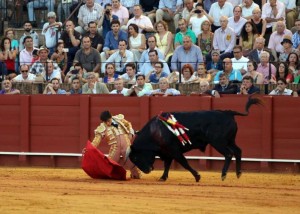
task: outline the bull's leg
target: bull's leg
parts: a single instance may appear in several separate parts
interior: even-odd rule
[[[222,173],[221,178],[223,182],[226,178],[227,172],[229,168],[231,160],[232,160],[233,154],[233,153],[228,147],[214,146],[215,149],[225,157],[225,161],[222,171]]]
[[[196,181],[196,182],[200,182],[199,181],[201,178],[200,174],[196,171],[189,165],[187,160],[184,156],[183,154],[178,154],[177,153],[176,158],[175,160],[179,163],[186,169],[191,172],[194,177]]]
[[[172,161],[172,159],[170,159],[166,158],[164,161],[164,170],[163,174],[159,180],[160,181],[166,181],[168,179],[168,175],[169,171]]]
[[[241,169],[241,160],[242,152],[240,148],[235,144],[231,145],[230,147],[234,153],[234,155],[236,159],[236,174],[237,178],[240,178],[241,174],[242,174]]]

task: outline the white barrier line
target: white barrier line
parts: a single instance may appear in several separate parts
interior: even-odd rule
[[[18,155],[37,156],[61,156],[76,157],[80,157],[83,155],[80,153],[53,153],[33,152],[1,152],[0,150],[0,155]],[[296,163],[300,163],[300,160],[294,159],[274,159],[254,158],[242,158],[242,161],[257,162],[277,162]],[[224,160],[224,157],[218,157],[200,156],[187,156],[185,157],[189,160]],[[159,157],[157,156],[155,157],[159,159]],[[232,159],[235,160],[235,158]]]

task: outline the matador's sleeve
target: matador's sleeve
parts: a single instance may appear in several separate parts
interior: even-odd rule
[[[130,134],[134,135],[134,130],[133,130],[131,122],[130,122],[125,119],[123,114],[119,114],[113,117],[118,120],[116,121],[123,124],[120,125],[123,125],[125,128],[128,134]]]
[[[102,123],[101,122],[100,126],[97,127],[95,131],[95,136],[91,144],[96,147],[98,147],[101,142],[102,139],[104,138],[106,129],[105,125]]]

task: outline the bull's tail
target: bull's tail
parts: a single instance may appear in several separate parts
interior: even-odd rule
[[[252,96],[249,96],[248,100],[245,107],[245,111],[244,113],[233,111],[234,115],[244,116],[248,116],[250,107],[253,105],[264,105],[262,100],[256,97],[252,98]]]

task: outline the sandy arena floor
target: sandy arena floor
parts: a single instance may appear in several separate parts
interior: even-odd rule
[[[148,175],[144,175],[141,180],[116,181],[110,180],[94,180],[90,178],[80,169],[56,169],[34,168],[0,168],[0,213],[38,213],[42,214],[51,213],[91,213],[112,214],[116,213],[133,214],[137,213],[142,214],[148,213],[152,214],[203,213],[249,213],[253,214],[260,213],[266,214],[270,213],[275,214],[300,213],[300,176],[289,174],[244,173],[238,181],[233,172],[229,172],[226,180],[222,182],[220,178],[220,173],[214,172],[201,172],[202,178],[200,183],[196,183],[190,173],[185,171],[171,171],[167,183],[157,181],[163,171],[155,171]]]

